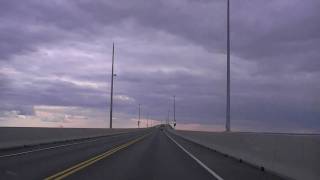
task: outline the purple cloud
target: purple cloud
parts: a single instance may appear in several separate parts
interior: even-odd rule
[[[137,116],[137,104],[142,103],[144,115],[150,114],[155,121],[165,119],[170,108],[173,94],[177,96],[177,123],[207,126],[223,126],[225,117],[226,55],[226,4],[224,0],[180,1],[134,1],[122,0],[106,1],[49,1],[28,0],[1,2],[0,11],[1,20],[0,31],[0,112],[18,111],[22,115],[34,115],[34,107],[43,106],[77,107],[83,111],[87,108],[100,115],[100,119],[105,119],[108,110],[111,52],[112,41],[116,43],[116,69],[115,92],[117,96],[115,100],[115,111],[119,113],[117,118],[130,122]],[[295,132],[319,132],[320,102],[319,92],[320,86],[317,82],[320,77],[319,51],[320,37],[319,12],[320,2],[316,0],[301,1],[297,0],[269,1],[258,0],[256,1],[231,1],[231,58],[232,80],[231,89],[232,127],[238,130],[282,131]],[[70,117],[77,115],[68,111],[66,115]],[[90,122],[90,115],[85,113],[88,117]]]

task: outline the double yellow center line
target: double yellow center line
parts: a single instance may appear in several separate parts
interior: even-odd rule
[[[107,151],[101,154],[91,158],[87,160],[77,164],[67,169],[57,173],[53,175],[46,178],[44,179],[47,180],[59,180],[64,178],[80,170],[93,164],[98,161],[107,157],[137,142],[141,140],[150,134],[152,133],[148,133],[148,134],[142,136],[126,143],[124,144]]]

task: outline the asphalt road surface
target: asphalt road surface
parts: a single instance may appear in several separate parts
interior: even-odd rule
[[[269,172],[262,171],[257,168],[230,158],[208,149],[180,138],[158,128],[149,129],[149,130],[109,136],[101,138],[92,139],[70,142],[51,144],[5,151],[0,152],[0,179],[79,179],[88,179],[92,180],[96,179],[127,180],[140,180],[144,179],[151,180],[180,179],[190,180],[192,179],[199,180],[214,179],[237,180],[241,179],[248,180],[280,180],[281,178]]]

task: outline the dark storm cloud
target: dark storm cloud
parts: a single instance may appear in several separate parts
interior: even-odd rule
[[[51,3],[39,1],[26,1],[22,2],[12,1],[4,3],[2,10],[3,19],[24,22],[29,23],[51,25],[56,26],[62,29],[78,33],[87,33],[86,36],[99,31],[98,29],[102,26],[120,22],[125,19],[130,18],[134,19],[142,25],[156,29],[161,29],[173,34],[190,40],[203,46],[212,51],[219,49],[224,52],[225,48],[226,12],[225,13],[226,4],[221,0],[207,1],[144,1],[141,0],[133,2],[123,1],[85,1],[58,1]],[[260,58],[264,56],[272,56],[291,53],[305,52],[306,50],[313,51],[318,48],[320,24],[316,23],[318,19],[320,3],[315,0],[310,0],[305,2],[299,1],[268,1],[259,0],[255,1],[231,1],[233,53],[245,56],[245,57]],[[4,34],[0,37],[7,37],[6,42],[12,41],[12,45],[16,45],[22,44],[19,49],[29,49],[22,43],[17,42],[31,41],[30,45],[37,42],[47,42],[50,36],[54,36],[49,39],[57,39],[53,34],[48,33],[46,37],[39,33],[33,34],[18,27],[7,28],[2,31]],[[6,47],[8,49],[14,50],[15,48]],[[21,36],[13,36],[21,33]]]
[[[214,117],[219,117],[223,116],[224,108],[220,106],[225,102],[215,96],[224,95],[221,89],[219,95],[219,88],[215,89],[208,85],[208,83],[221,84],[225,84],[218,81],[214,81],[210,78],[195,77],[187,73],[181,72],[169,73],[157,72],[155,77],[153,73],[139,73],[123,75],[120,82],[117,85],[118,92],[126,94],[126,93],[130,93],[130,95],[140,103],[144,105],[144,109],[154,116],[162,119],[166,117],[168,110],[172,110],[172,96],[176,94],[177,96],[177,111],[179,112],[179,116],[186,122],[192,122],[192,119],[196,116],[201,120],[209,122]],[[132,113],[136,113],[136,107],[132,107]],[[214,99],[215,103],[212,103]]]
[[[9,1],[2,1],[0,8],[1,16],[0,21],[1,19],[0,32],[0,60],[6,60],[10,59],[10,56],[28,52],[33,51],[36,44],[51,40],[50,36],[53,36],[53,34],[48,34],[33,32],[27,29],[30,22],[31,23],[28,17],[32,16],[33,11],[29,10],[24,6],[26,6],[25,2]]]
[[[218,28],[219,32],[213,31],[212,27],[215,23],[206,23],[210,21],[213,16],[209,11],[201,11],[210,9],[202,7],[206,5],[193,2],[194,5],[201,6],[197,9],[193,10],[193,8],[185,2],[181,1],[182,8],[179,2],[174,3],[163,1],[138,1],[134,2],[122,1],[111,1],[107,2],[103,1],[83,1],[58,1],[49,3],[42,1],[13,1],[7,2],[2,6],[2,16],[5,21],[9,23],[11,21],[19,23],[10,27],[6,26],[1,29],[1,35],[6,43],[2,44],[6,50],[2,54],[13,54],[32,50],[33,45],[40,42],[44,43],[53,40],[60,40],[58,36],[62,35],[56,32],[30,32],[24,28],[30,25],[41,25],[57,27],[61,29],[75,33],[84,33],[87,37],[94,33],[100,32],[99,28],[106,25],[116,24],[125,19],[133,19],[145,26],[155,29],[162,29],[169,32],[198,42],[204,43],[211,46],[213,41],[207,41],[208,37],[223,39],[221,35],[224,29]],[[222,11],[220,6],[211,6],[216,10]],[[192,15],[197,13],[197,16]]]
[[[22,90],[17,87],[12,86],[6,91],[2,91],[1,95],[4,102],[10,102],[14,104],[24,103],[24,105],[52,105],[61,106],[59,105],[72,106],[95,107],[105,106],[106,98],[106,93],[99,90],[95,90],[78,86],[71,83],[57,80],[51,81],[38,80],[29,85],[24,86]]]
[[[144,113],[148,112],[158,118],[164,118],[172,102],[171,95],[177,95],[179,122],[222,123],[225,113],[225,75],[226,25],[226,4],[224,0],[181,1],[183,0],[151,1],[138,0],[134,1],[123,0],[105,1],[96,0],[66,1],[61,0],[51,1],[28,0],[1,2],[0,11],[0,67],[5,67],[0,78],[2,99],[0,109],[5,110],[18,110],[22,113],[32,114],[30,110],[35,105],[79,106],[84,107],[106,108],[109,87],[105,84],[110,81],[109,67],[111,41],[116,40],[116,68],[117,77],[115,82],[116,94],[133,100],[114,102],[118,111],[135,116],[137,111],[136,103],[144,104]],[[318,126],[319,112],[319,85],[315,82],[319,79],[320,37],[319,12],[320,4],[318,0],[301,1],[297,0],[275,0],[235,1],[231,0],[232,76],[232,117],[235,124],[245,122],[249,123],[268,124],[272,126],[294,124],[304,127]]]

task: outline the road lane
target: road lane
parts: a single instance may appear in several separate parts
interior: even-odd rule
[[[154,133],[145,139],[133,145],[128,148],[98,162],[66,178],[67,179],[105,179],[124,180],[128,179],[132,180],[151,179],[149,180],[178,179],[182,179],[186,180],[191,179],[199,179],[203,180],[210,179],[214,179],[213,176],[182,151],[160,130],[155,130]]]
[[[221,176],[226,180],[243,180],[241,179],[248,180],[284,180],[285,178],[266,171],[262,171],[257,167],[239,161],[239,160],[226,156],[222,154],[209,149],[195,143],[193,143],[171,133],[167,132],[171,137],[203,163],[208,167]]]
[[[201,161],[195,156],[187,150],[174,139],[169,135],[165,131],[165,135],[173,142],[183,151],[199,164],[201,166],[205,169],[214,177],[218,180],[224,180],[223,178],[211,169],[205,164]]]
[[[61,170],[65,169],[70,166],[80,162],[103,152],[114,147],[122,144],[142,135],[147,132],[141,131],[126,134],[122,134],[114,136],[108,136],[103,138],[99,138],[99,140],[88,143],[82,143],[64,147],[53,149],[35,152],[16,156],[6,157],[0,158],[0,179],[41,179]],[[4,153],[9,154],[25,151],[22,149],[16,149],[12,151],[14,152],[7,151]],[[27,148],[29,152],[31,148]],[[45,145],[46,147],[50,145]],[[40,146],[39,148],[44,148]]]
[[[60,148],[71,145],[72,146],[78,144],[91,143],[95,141],[105,140],[103,139],[108,138],[109,138],[113,136],[120,136],[125,134],[132,133],[133,132],[122,132],[120,133],[116,133],[103,136],[94,137],[77,139],[62,141],[53,142],[43,143],[36,145],[29,145],[18,147],[8,148],[4,149],[0,149],[0,158],[5,157],[13,156],[18,155],[26,154],[43,150],[47,150],[51,149]]]
[[[7,157],[0,157],[0,179],[43,179],[51,176],[51,179],[57,178],[74,179],[111,179],[118,180],[152,179],[156,180],[165,179],[216,179],[233,180],[245,179],[246,180],[279,180],[284,179],[268,172],[262,172],[257,168],[225,156],[179,137],[169,133],[169,136],[175,140],[173,141],[162,131],[157,127],[148,131],[141,131],[132,133],[115,135],[99,139],[92,139],[88,142],[80,141],[75,144],[58,144],[59,148],[48,149],[25,154]],[[5,153],[18,153],[24,151],[24,149],[18,149]],[[42,148],[48,148],[49,145],[36,147],[35,149]],[[28,152],[34,150],[34,148],[27,148]],[[219,175],[214,177],[214,174]]]
[[[147,137],[150,133],[141,136],[126,143],[119,146],[117,146],[103,153],[93,157],[87,160],[81,162],[65,170],[58,172],[55,174],[51,176],[45,178],[45,180],[56,180],[63,179],[75,173],[80,171],[85,168],[97,162],[114,154],[117,153],[117,152],[129,147],[129,146],[138,142],[142,140]]]

